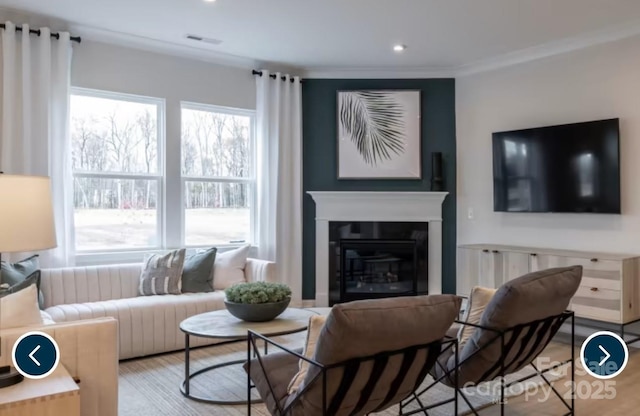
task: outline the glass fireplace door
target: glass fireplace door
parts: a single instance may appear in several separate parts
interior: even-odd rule
[[[340,298],[342,302],[365,299],[399,296],[411,296],[417,294],[417,247],[416,240],[405,239],[401,240],[359,239],[340,239],[340,248],[341,269],[340,278]]]

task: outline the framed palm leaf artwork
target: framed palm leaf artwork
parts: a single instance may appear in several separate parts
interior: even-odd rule
[[[361,90],[357,91],[338,91],[338,136],[337,151],[339,179],[421,179],[421,136],[420,132],[421,102],[419,90]]]

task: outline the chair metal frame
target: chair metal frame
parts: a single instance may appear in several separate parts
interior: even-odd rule
[[[330,365],[325,365],[307,357],[280,344],[267,337],[253,331],[248,330],[247,367],[247,389],[248,401],[247,414],[251,416],[251,391],[254,387],[250,378],[252,357],[257,359],[277,408],[276,416],[286,416],[299,401],[306,391],[320,378],[322,383],[322,416],[330,416],[327,400],[327,371],[342,367],[346,369],[356,367],[364,362],[407,353],[411,351],[427,350],[428,360],[419,378],[419,382],[410,396],[414,394],[437,361],[438,356],[448,349],[452,347],[457,358],[457,338],[443,338],[430,343],[413,346],[400,350],[384,352],[369,356],[356,358]],[[256,340],[264,341],[265,351],[267,345],[271,345],[319,369],[314,378],[299,391],[295,399],[285,407],[282,407],[275,395],[275,390],[265,370],[259,348]],[[401,404],[406,398],[400,401],[399,415],[406,416],[422,413],[428,416],[428,410],[453,402],[457,414],[457,397],[458,391],[456,390],[453,398],[445,400],[431,405],[425,406],[418,397],[417,402],[421,407],[403,413],[403,409],[409,404]],[[374,412],[380,411],[393,404],[387,403],[382,403],[379,409],[374,410]],[[453,375],[457,381],[457,373]],[[429,361],[434,361],[430,365]]]
[[[502,330],[457,320],[455,322],[462,325],[467,325],[492,332],[497,334],[480,348],[460,362],[457,355],[455,359],[456,365],[452,370],[447,370],[438,360],[436,364],[445,372],[438,380],[442,380],[454,373],[453,385],[456,392],[466,403],[474,416],[479,416],[478,412],[471,404],[458,384],[458,370],[460,366],[499,340],[501,351],[499,359],[500,367],[500,372],[490,380],[482,380],[482,382],[500,379],[500,415],[504,416],[506,401],[504,395],[506,389],[514,385],[538,376],[545,382],[568,410],[563,416],[575,416],[575,317],[573,311],[564,311],[563,313]],[[571,358],[558,363],[541,371],[532,361],[537,357],[526,357],[523,362],[530,361],[529,365],[534,369],[535,373],[505,384],[505,360],[512,345],[507,345],[506,339],[508,335],[514,332],[534,328],[540,325],[550,325],[546,330],[555,332],[546,342],[541,351],[547,347],[553,336],[569,318],[571,322]],[[544,374],[570,363],[571,381],[571,398],[570,403],[563,397],[545,376]],[[409,400],[407,404],[414,400],[419,400],[420,396],[427,392],[435,383],[414,394],[413,398]],[[517,337],[510,338],[514,342],[519,338]]]

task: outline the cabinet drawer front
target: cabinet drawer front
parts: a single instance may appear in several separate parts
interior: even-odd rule
[[[575,265],[579,265],[583,267],[583,278],[587,277],[599,279],[617,280],[621,280],[622,262],[620,261],[594,259],[543,255],[541,260],[543,260],[541,265],[547,266],[541,268],[566,267]]]
[[[601,321],[616,323],[621,323],[622,319],[620,311],[613,310],[594,307],[577,304],[572,303],[569,308],[570,310],[574,311],[576,317],[586,318]]]
[[[609,279],[595,278],[589,276],[585,274],[583,274],[582,280],[579,287],[585,287],[590,289],[595,288],[599,290],[604,290],[602,289],[617,291],[619,292],[621,289],[621,284],[620,280]]]
[[[613,306],[619,311],[621,300],[621,292],[618,290],[612,290],[595,286],[589,286],[581,285],[572,299],[574,303],[576,300],[595,301],[591,306],[595,306],[598,302],[606,302],[608,305]],[[599,305],[604,305],[603,303]]]
[[[571,301],[570,308],[575,312],[577,316],[601,320],[605,319],[618,323],[621,319],[621,292],[618,290],[612,290],[596,286],[585,286],[583,281],[583,285],[581,285]]]

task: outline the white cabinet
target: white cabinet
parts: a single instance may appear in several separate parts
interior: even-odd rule
[[[530,254],[526,253],[504,251],[500,251],[503,260],[502,269],[503,276],[502,283],[516,278],[528,273],[530,269]]]
[[[458,267],[457,292],[462,295],[468,295],[472,287],[476,286],[491,287],[498,287],[507,281],[528,273],[530,269],[529,258],[529,254],[525,253],[507,251],[490,248],[460,247],[458,250]]]
[[[640,257],[631,255],[584,252],[525,247],[477,244],[460,246],[458,252],[457,292],[461,295],[468,295],[472,287],[477,285],[496,288],[508,281],[531,272],[551,268],[578,265],[583,266],[583,278],[579,289],[573,299],[569,307],[575,312],[576,316],[621,324],[640,319]]]

